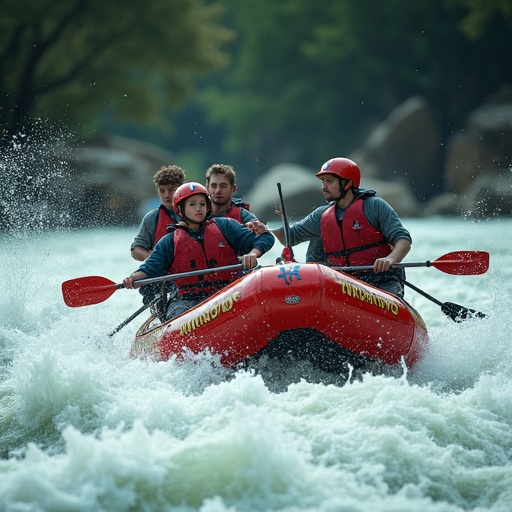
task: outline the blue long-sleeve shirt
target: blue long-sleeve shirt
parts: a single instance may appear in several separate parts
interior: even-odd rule
[[[275,242],[274,236],[270,233],[266,232],[260,235],[257,235],[233,219],[225,217],[216,217],[213,219],[226,239],[234,249],[237,255],[241,256],[248,253],[253,249],[258,249],[264,254],[272,248]],[[171,232],[158,241],[150,255],[139,268],[138,270],[144,272],[148,278],[157,277],[165,274],[170,268],[174,259],[174,233]],[[193,238],[200,240],[203,235],[203,230],[195,232],[190,230],[189,233]]]

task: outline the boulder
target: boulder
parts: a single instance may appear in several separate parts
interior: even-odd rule
[[[494,172],[479,176],[468,188],[465,194],[461,199],[463,212],[476,218],[484,218],[506,216],[512,216],[512,167],[507,171],[502,173]]]
[[[511,200],[512,186],[511,173],[512,137],[512,87],[504,87],[469,115],[465,129],[453,135],[448,142],[448,152],[444,171],[445,181],[445,189],[460,196],[460,213],[477,217],[511,215]]]
[[[445,166],[444,181],[444,191],[451,192],[457,194],[462,194],[480,174],[490,171],[488,153],[482,143],[481,136],[475,132],[458,132],[451,137],[448,142]]]
[[[275,209],[280,202],[277,183],[281,183],[281,187],[287,216],[291,222],[300,220],[318,206],[325,204],[325,200],[321,190],[321,182],[315,175],[315,171],[296,164],[284,163],[271,168],[254,182],[248,193],[244,195],[244,202],[251,204],[251,211],[263,222],[280,220],[275,213]]]
[[[442,178],[440,167],[440,136],[426,101],[420,97],[411,97],[391,111],[387,119],[378,125],[370,134],[353,156],[355,160],[367,176],[373,176],[380,179],[405,182],[410,188],[416,199],[422,202],[441,191]]]
[[[436,196],[429,201],[425,207],[423,215],[428,217],[433,216],[444,216],[448,217],[453,216],[460,216],[462,209],[460,196],[449,192],[445,192]]]
[[[321,183],[315,175],[316,171],[294,164],[287,163],[275,166],[257,180],[254,185],[244,197],[244,201],[248,202],[251,206],[251,210],[263,222],[272,221],[280,219],[275,215],[275,207],[280,204],[277,183],[281,183],[287,216],[291,223],[302,219],[317,207],[326,204],[321,189]],[[422,208],[415,199],[408,185],[402,181],[384,181],[371,178],[365,178],[363,169],[361,169],[363,176],[361,182],[361,188],[376,190],[377,194],[391,204],[399,216],[416,216],[420,214]]]
[[[75,171],[73,177],[82,198],[80,202],[87,205],[87,225],[113,225],[132,226],[138,224],[141,218],[140,204],[156,196],[155,188],[152,177],[161,166],[173,164],[173,155],[159,147],[144,142],[117,136],[106,136],[88,142],[73,153]]]
[[[404,181],[385,181],[372,178],[361,178],[361,187],[367,189],[375,190],[378,196],[382,198],[389,203],[400,217],[416,217],[421,215],[423,210],[422,206],[415,198],[408,184]]]

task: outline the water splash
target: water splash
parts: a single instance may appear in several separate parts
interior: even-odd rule
[[[72,198],[71,189],[72,181],[70,175],[71,149],[74,137],[64,129],[39,119],[9,139],[4,133],[2,144],[2,152],[0,156],[0,172],[2,176],[2,186],[0,190],[0,224],[2,231],[17,237],[24,237],[31,233],[51,228],[60,228],[69,226]]]

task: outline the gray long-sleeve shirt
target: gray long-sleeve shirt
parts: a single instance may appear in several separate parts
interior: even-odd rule
[[[130,250],[132,250],[136,247],[141,247],[148,251],[152,250],[154,245],[154,241],[157,225],[159,213],[159,207],[148,212],[143,218],[138,231],[131,245]],[[180,221],[179,217],[169,210],[166,211],[169,215],[176,223]]]
[[[368,196],[363,203],[363,212],[370,224],[381,232],[389,244],[394,245],[399,239],[408,239],[412,244],[412,238],[408,230],[403,226],[401,221],[393,208],[382,198],[375,196]],[[320,237],[321,232],[320,228],[322,213],[332,205],[330,204],[317,208],[310,214],[300,221],[290,227],[290,242],[292,246],[296,245],[305,241],[312,241],[308,250],[307,261],[325,261],[325,255]],[[346,209],[336,207],[336,217],[339,221],[343,216]],[[365,192],[360,188],[358,192]]]

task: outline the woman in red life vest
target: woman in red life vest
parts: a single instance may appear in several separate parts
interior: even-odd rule
[[[272,248],[275,239],[269,232],[258,235],[231,218],[222,217],[206,220],[211,208],[211,202],[206,188],[198,183],[191,182],[178,187],[174,195],[174,210],[181,220],[168,235],[164,236],[156,245],[153,251],[140,268],[122,281],[127,288],[133,288],[133,281],[148,278],[160,276],[168,273],[172,274],[237,264],[240,256],[244,269],[253,269],[257,264],[257,258]],[[199,276],[186,277],[175,281],[178,299],[170,304],[165,318],[173,318],[194,306],[239,277],[239,273],[225,272],[214,272]]]

